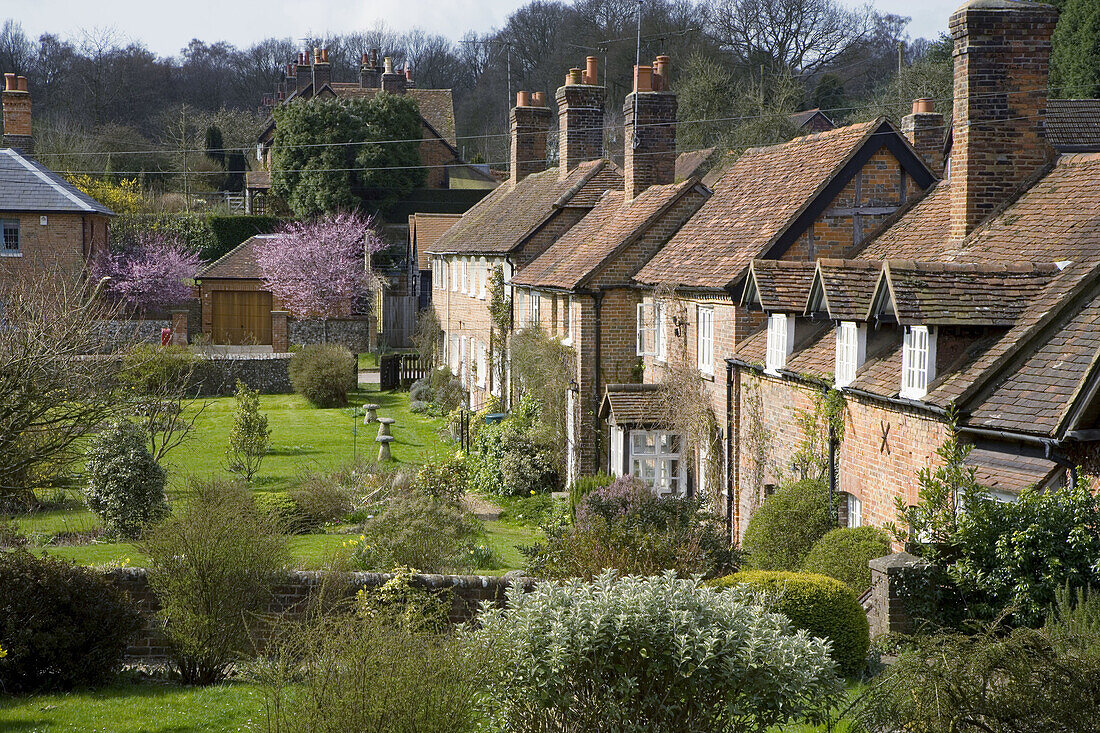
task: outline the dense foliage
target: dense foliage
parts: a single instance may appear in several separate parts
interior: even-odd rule
[[[554,432],[540,420],[541,407],[530,395],[526,395],[515,405],[511,415],[497,423],[481,426],[473,436],[469,459],[471,487],[478,492],[502,496],[525,495],[558,490],[562,480],[559,471],[559,456],[562,445],[556,441]]]
[[[0,661],[0,691],[11,693],[101,683],[121,665],[123,654],[130,640],[141,626],[141,618],[127,595],[109,583],[100,572],[47,556],[37,557],[24,550],[0,551],[0,647],[7,652]]]
[[[166,472],[154,459],[146,445],[146,434],[132,422],[117,419],[92,438],[87,451],[85,470],[86,481],[85,496],[88,506],[103,522],[105,530],[111,536],[132,539],[140,537],[148,525],[163,516],[168,511],[165,492]]]
[[[347,393],[356,390],[358,383],[357,362],[355,356],[344,346],[328,343],[307,345],[293,355],[289,367],[289,376],[294,389],[316,407],[328,408],[347,405]]]
[[[802,571],[829,576],[847,584],[858,596],[871,588],[869,560],[891,554],[890,538],[884,530],[870,526],[849,528],[839,528],[830,531],[814,544],[802,564]]]
[[[1063,594],[1053,617],[1043,629],[1019,628],[1007,633],[993,627],[974,635],[947,633],[909,638],[894,661],[857,703],[856,716],[870,730],[886,733],[939,733],[944,730],[965,733],[1032,733],[1092,731],[1097,727],[1096,714],[1100,707],[1100,595]]]
[[[272,158],[273,190],[285,199],[296,216],[305,218],[366,205],[371,211],[383,211],[424,182],[427,172],[422,168],[417,140],[422,136],[417,102],[410,96],[380,94],[368,99],[312,99],[304,103],[281,105],[275,108],[276,134]],[[366,143],[381,141],[408,141],[381,145],[343,144],[351,141]]]
[[[835,516],[829,511],[829,494],[824,482],[817,480],[803,480],[783,484],[771,495],[766,498],[750,519],[742,540],[742,545],[753,568],[763,570],[797,571],[814,544],[836,525]]]
[[[530,573],[536,577],[566,578],[575,577],[593,578],[609,567],[628,574],[649,575],[675,569],[682,576],[698,575],[712,577],[733,571],[739,563],[739,553],[732,547],[719,519],[707,513],[702,498],[661,497],[633,477],[624,477],[589,493],[578,507],[573,525],[562,524],[547,526],[547,544],[528,549]]]
[[[598,474],[578,476],[569,487],[569,502],[570,514],[575,517],[577,508],[592,491],[605,487],[613,482],[613,477],[600,471]]]
[[[111,238],[116,248],[128,248],[149,234],[157,234],[176,239],[206,262],[214,261],[253,235],[269,233],[275,230],[279,222],[275,217],[255,215],[187,214],[134,214],[116,217],[111,224]]]
[[[160,602],[165,631],[172,646],[172,665],[186,684],[210,684],[223,678],[234,663],[250,656],[254,648],[249,625],[266,609],[277,574],[289,561],[286,540],[270,517],[257,509],[249,489],[231,484],[193,482],[191,499],[148,535],[142,547],[150,559],[149,582]]]
[[[495,723],[510,731],[558,730],[635,732],[659,730],[764,731],[772,725],[802,718],[820,719],[841,690],[824,643],[792,629],[781,615],[767,611],[746,591],[716,592],[670,574],[652,577],[619,577],[611,570],[590,582],[540,583],[532,593],[512,586],[505,609],[484,611],[477,637],[497,651],[498,661],[486,671],[490,708]]]
[[[1054,36],[1050,75],[1050,84],[1054,96],[1066,98],[1100,98],[1100,5],[1093,0],[1061,0],[1057,4],[1061,12]]]
[[[766,594],[770,608],[785,615],[796,628],[804,629],[813,636],[828,639],[831,644],[830,652],[843,675],[857,675],[864,667],[870,642],[868,620],[854,593],[845,585],[834,579],[819,575],[799,573],[762,571],[746,571],[722,578],[715,583],[715,587],[731,587],[743,584]]]

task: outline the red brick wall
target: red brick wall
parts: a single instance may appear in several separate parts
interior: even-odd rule
[[[98,252],[106,249],[109,239],[109,218],[100,215],[50,212],[30,212],[26,213],[1,213],[0,219],[18,219],[20,227],[20,256],[0,256],[0,280],[6,277],[22,277],[30,274],[56,270],[62,275],[75,278],[83,274],[88,260]],[[46,225],[41,224],[41,216],[46,216]]]

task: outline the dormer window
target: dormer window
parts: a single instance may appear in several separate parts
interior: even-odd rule
[[[906,329],[903,339],[903,358],[900,397],[912,399],[922,399],[926,396],[929,383],[935,379],[935,332],[924,326],[911,326]]]
[[[866,339],[866,330],[864,326],[851,321],[844,321],[837,326],[836,333],[835,366],[835,387],[840,388],[847,386],[853,382],[857,371],[865,359]]]
[[[787,357],[793,350],[793,330],[786,314],[771,314],[768,320],[766,356],[765,361],[765,371],[774,375],[778,375],[779,370],[786,368]]]

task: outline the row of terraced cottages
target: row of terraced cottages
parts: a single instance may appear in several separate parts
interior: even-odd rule
[[[885,117],[746,151],[709,187],[696,178],[674,180],[676,95],[669,87],[669,58],[635,69],[635,87],[624,103],[624,163],[621,169],[604,157],[604,97],[594,62],[572,71],[556,94],[560,164],[547,169],[545,149],[553,114],[541,95],[521,93],[511,116],[512,176],[431,245],[433,302],[444,331],[443,356],[469,389],[472,407],[510,391],[508,363],[492,364],[488,274],[499,265],[510,289],[513,329],[537,323],[576,351],[576,371],[567,406],[569,477],[601,470],[641,477],[658,492],[712,494],[736,537],[769,487],[800,472],[805,417],[820,412],[823,393],[839,391],[843,426],[819,450],[848,524],[881,524],[894,519],[895,497],[914,503],[917,470],[934,463],[952,413],[973,449],[969,458],[982,482],[1004,499],[1028,485],[1064,483],[1079,465],[1089,469],[1100,434],[1100,402],[1096,401],[1100,303],[1100,100],[1047,99],[1047,70],[1056,10],[1038,3],[981,0],[965,4],[952,15],[956,89],[949,123],[924,99],[897,126]]]

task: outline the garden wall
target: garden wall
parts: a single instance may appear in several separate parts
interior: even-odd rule
[[[289,378],[289,364],[292,354],[257,353],[253,354],[205,354],[194,370],[193,382],[199,396],[214,396],[233,394],[238,378],[251,388],[265,394],[286,394],[294,391]]]
[[[171,319],[129,319],[97,320],[92,322],[92,328],[100,345],[100,353],[112,353],[127,344],[136,341],[146,343],[160,343],[162,328],[171,328],[172,324]]]
[[[370,336],[373,319],[360,318],[356,319],[329,319],[327,323],[327,341],[344,345],[354,353],[368,353],[373,350]],[[288,339],[291,344],[318,344],[326,341],[326,326],[323,321],[312,319],[289,319],[288,324]]]
[[[415,587],[451,591],[452,604],[448,619],[453,623],[462,623],[473,619],[483,603],[502,605],[507,588],[514,582],[520,582],[526,590],[530,590],[535,582],[530,579],[513,580],[499,577],[424,575],[414,575],[411,584]],[[144,626],[127,651],[127,657],[133,659],[153,659],[167,657],[168,647],[162,631],[162,623],[155,617],[160,605],[148,584],[146,570],[142,568],[114,568],[103,571],[108,580],[131,595],[144,619]],[[292,617],[304,610],[308,601],[320,589],[324,573],[309,571],[289,571],[277,586],[273,597],[266,611],[268,615],[288,615]],[[376,589],[392,578],[392,574],[368,573],[348,573],[345,597],[353,597],[360,589]]]

